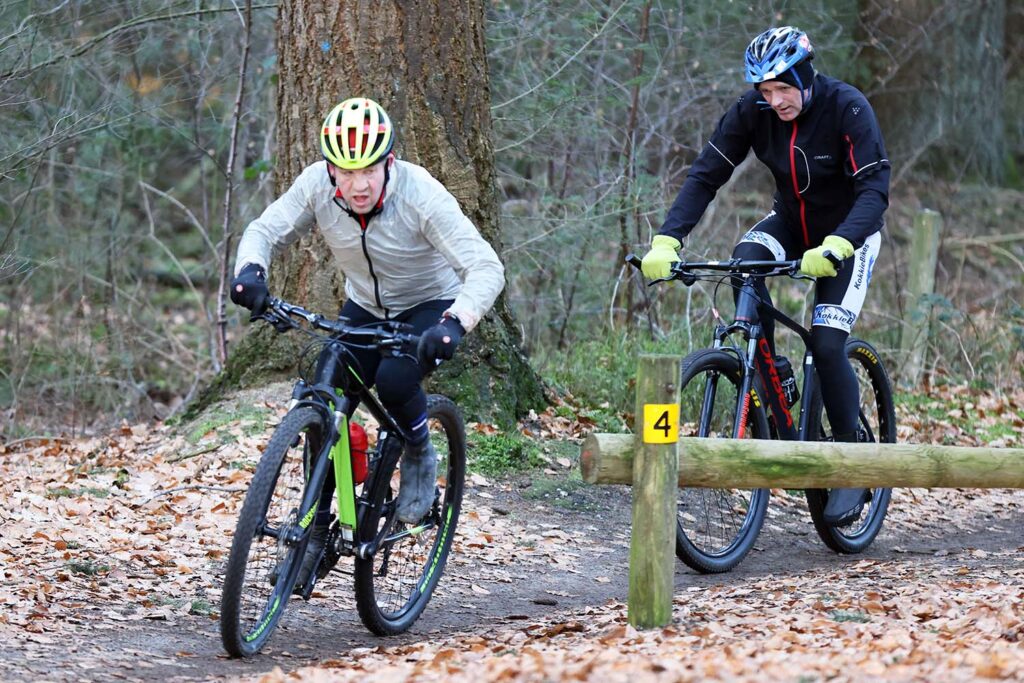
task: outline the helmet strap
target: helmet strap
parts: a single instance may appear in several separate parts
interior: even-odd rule
[[[351,210],[341,194],[340,188],[336,190],[332,198],[335,204],[354,220],[364,226],[368,224],[369,220],[382,212],[388,184],[390,179],[390,165],[391,156],[385,157],[384,178],[379,199],[370,211],[365,214],[359,214]],[[334,185],[333,178],[332,185]]]

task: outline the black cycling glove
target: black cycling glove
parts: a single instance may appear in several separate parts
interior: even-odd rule
[[[445,315],[439,323],[429,328],[421,335],[417,350],[418,359],[421,365],[427,368],[434,366],[438,360],[449,360],[453,357],[454,352],[466,331],[455,317]]]
[[[251,311],[255,315],[262,314],[266,307],[269,294],[266,282],[266,275],[263,267],[257,264],[251,263],[243,267],[236,277],[231,281],[230,296],[232,302]]]

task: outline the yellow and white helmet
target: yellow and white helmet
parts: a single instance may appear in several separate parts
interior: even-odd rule
[[[387,114],[379,104],[369,98],[349,98],[333,108],[324,121],[320,136],[321,149],[324,156],[334,166],[346,170],[366,168],[386,158],[393,146],[394,140],[393,126]]]

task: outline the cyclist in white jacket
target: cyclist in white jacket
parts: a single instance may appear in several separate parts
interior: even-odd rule
[[[346,299],[340,314],[356,324],[395,320],[408,323],[421,338],[418,363],[408,358],[381,358],[380,354],[355,351],[367,381],[374,382],[383,405],[414,438],[403,456],[397,516],[406,523],[417,523],[428,511],[433,500],[436,478],[436,456],[427,434],[426,399],[420,380],[440,360],[450,360],[463,335],[474,328],[493,304],[504,285],[504,269],[492,247],[485,241],[445,187],[420,166],[397,160],[393,152],[394,129],[383,107],[368,98],[352,98],[338,104],[327,116],[319,133],[324,160],[306,167],[290,188],[247,227],[239,244],[231,293],[232,302],[261,313],[267,297],[266,276],[274,249],[297,240],[317,224],[345,280]],[[330,495],[324,495],[298,585],[303,584],[320,554],[330,519]]]

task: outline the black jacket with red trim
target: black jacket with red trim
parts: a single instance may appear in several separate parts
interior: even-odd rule
[[[775,208],[785,217],[796,233],[794,237],[807,248],[817,246],[830,234],[840,235],[859,248],[867,237],[881,229],[888,202],[890,166],[876,117],[865,96],[851,85],[819,74],[815,77],[810,102],[793,122],[783,122],[755,89],[748,91],[724,114],[707,145],[695,161],[659,232],[682,241],[697,223],[719,189],[752,148],[757,158],[769,168],[776,181]]]

